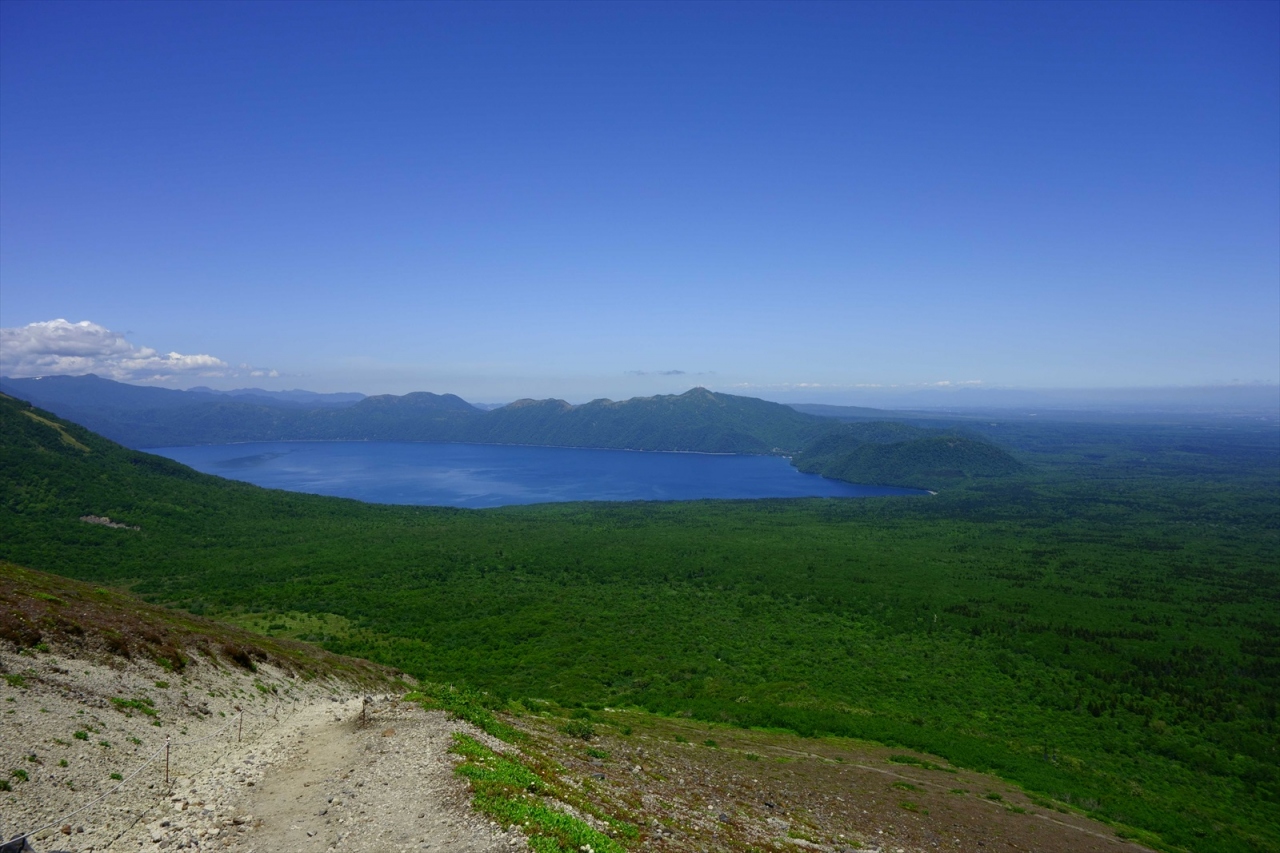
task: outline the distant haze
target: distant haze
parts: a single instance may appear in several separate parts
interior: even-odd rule
[[[865,405],[1069,405],[1241,400],[1280,382],[1280,3],[335,3],[0,3],[0,373],[15,377],[85,373],[154,386],[370,393],[451,392],[481,403],[548,397],[582,400],[679,393],[695,385],[767,399]],[[1016,394],[1002,389],[1177,388],[1228,390]]]
[[[1200,413],[1224,412],[1239,413],[1253,412],[1274,415],[1280,412],[1280,385],[1250,384],[1186,387],[1069,389],[967,388],[953,389],[873,389],[815,394],[794,393],[785,395],[761,393],[761,397],[788,403],[817,403],[864,406],[892,409],[1005,409],[1057,411],[1103,411],[1119,413],[1169,412]]]

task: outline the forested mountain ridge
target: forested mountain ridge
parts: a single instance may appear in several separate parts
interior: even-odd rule
[[[477,426],[478,440],[491,442],[719,453],[762,454],[796,450],[832,426],[828,419],[801,414],[784,405],[751,398],[714,392],[698,387],[679,395],[663,395],[618,401],[602,399],[575,406],[559,400],[540,401],[524,400],[486,414]]]
[[[365,397],[359,394],[330,394],[301,391],[272,392],[249,388],[230,391],[220,391],[202,386],[185,390],[133,385],[103,378],[92,373],[78,376],[59,375],[44,377],[16,379],[0,376],[0,388],[14,396],[35,401],[47,407],[71,407],[133,411],[184,407],[202,403],[220,403],[235,402],[291,408],[350,406]]]
[[[758,454],[795,451],[833,425],[829,419],[803,414],[780,404],[696,388],[679,395],[664,395],[620,401],[598,400],[575,406],[561,400],[523,400],[486,412],[451,394],[416,393],[367,397],[349,405],[304,406],[295,402],[137,387],[89,376],[4,381],[0,388],[130,447],[150,447],[280,440],[450,441],[628,449]]]
[[[871,422],[845,425],[809,443],[792,461],[799,470],[845,481],[873,485],[892,485],[934,489],[967,480],[1007,476],[1018,473],[1025,467],[1004,450],[980,438],[952,431],[916,427],[897,423]]]

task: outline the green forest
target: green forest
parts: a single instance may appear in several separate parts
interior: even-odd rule
[[[952,486],[969,479],[1001,477],[1017,473],[1022,467],[1009,453],[992,444],[961,431],[933,429],[888,422],[847,424],[813,440],[792,458],[798,470],[854,483],[911,486],[928,489]]]
[[[382,506],[268,490],[206,476],[165,459],[127,449],[7,396],[0,403],[0,559],[135,591],[153,601],[229,618],[270,612],[284,623],[315,623],[314,639],[332,650],[365,656],[433,681],[463,683],[502,698],[546,698],[568,706],[627,706],[733,724],[852,736],[934,753],[962,766],[985,770],[1139,832],[1143,841],[1169,850],[1260,851],[1280,849],[1280,441],[1273,421],[1203,420],[1160,424],[988,423],[963,425],[1002,447],[999,476],[961,476],[934,497],[561,504],[483,510]],[[831,448],[824,465],[857,455],[867,436]],[[79,520],[90,513],[140,529],[112,528]]]

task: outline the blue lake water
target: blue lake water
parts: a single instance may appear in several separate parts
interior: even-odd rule
[[[385,442],[264,442],[257,443],[148,449],[201,471],[270,488],[357,499],[374,503],[433,505],[478,508],[546,502],[773,498],[814,496],[857,497],[926,494],[920,490],[852,485],[796,471],[784,458],[499,445]]]

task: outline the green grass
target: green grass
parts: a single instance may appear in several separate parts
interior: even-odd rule
[[[454,770],[469,781],[473,796],[473,807],[490,816],[505,827],[519,826],[528,838],[531,848],[542,853],[570,853],[588,848],[597,853],[624,853],[626,847],[582,821],[547,805],[546,798],[554,794],[555,788],[514,757],[499,755],[469,736],[455,732],[452,751],[467,759]]]
[[[559,727],[559,731],[570,736],[584,740],[589,740],[596,735],[594,726],[590,722],[583,720],[570,720]]]
[[[957,773],[956,769],[942,766],[930,761],[913,756],[899,754],[889,755],[887,760],[889,763],[916,766],[924,769],[952,773]]]
[[[153,706],[154,704],[153,700],[147,698],[133,699],[125,699],[118,697],[112,697],[110,700],[112,705],[118,710],[128,713],[135,710],[145,715],[152,717],[156,717],[157,713]]]
[[[443,709],[456,719],[463,719],[502,741],[514,744],[526,739],[523,732],[499,720],[492,712],[505,703],[490,694],[463,687],[422,683],[417,690],[406,695],[406,700],[417,702],[427,708]]]

